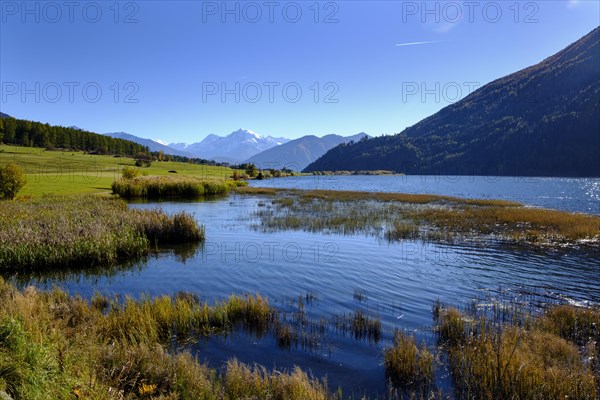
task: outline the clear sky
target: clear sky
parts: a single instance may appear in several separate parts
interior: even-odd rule
[[[74,125],[96,132],[125,131],[139,136],[173,142],[197,142],[210,133],[224,135],[243,127],[262,134],[295,138],[308,134],[355,134],[362,131],[372,135],[397,133],[488,82],[542,60],[583,36],[600,24],[599,0],[560,1],[349,1],[327,2],[303,1],[211,2],[112,1],[28,2],[1,0],[0,5],[0,79],[2,87],[0,110],[16,117],[70,126]]]

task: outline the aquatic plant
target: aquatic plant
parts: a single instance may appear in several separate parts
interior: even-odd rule
[[[177,176],[139,176],[128,179],[121,179],[117,180],[112,183],[112,192],[124,198],[137,198],[156,199],[172,197],[191,198],[196,198],[207,195],[212,195],[225,194],[237,187],[248,184],[244,181],[209,179],[201,179],[193,177]]]
[[[183,212],[172,215],[168,215],[160,210],[137,210],[129,208],[122,200],[105,197],[89,195],[90,196],[45,196],[34,200],[28,199],[4,203],[0,210],[0,270],[41,270],[55,268],[78,268],[102,264],[113,264],[120,260],[126,260],[146,254],[149,250],[159,244],[197,242],[204,239],[204,228],[198,224],[192,216]]]
[[[481,240],[500,241],[538,245],[562,245],[566,243],[576,243],[589,246],[597,246],[600,242],[600,216],[527,207],[509,201],[463,199],[446,196],[409,194],[312,190],[244,188],[237,193],[269,196],[271,206],[267,205],[254,212],[260,219],[260,227],[266,230],[278,230],[285,229],[344,234],[365,233],[369,235],[382,235],[390,241],[412,239],[442,241]]]
[[[179,350],[169,351],[172,334],[193,337],[192,331],[201,328],[207,331],[230,329],[236,324],[252,326],[270,320],[272,311],[266,300],[258,296],[233,297],[214,305],[199,302],[195,296],[188,294],[143,299],[139,301],[111,299],[96,295],[91,303],[58,290],[42,292],[31,287],[24,290],[18,289],[0,279],[0,388],[15,399],[62,399],[77,398],[104,399],[167,398],[232,400],[241,398],[306,399],[334,399],[328,392],[326,381],[313,378],[298,368],[291,371],[270,371],[258,366],[251,367],[240,363],[234,359],[228,361],[223,370],[214,370],[199,362],[188,352]]]
[[[437,328],[442,342],[447,351],[454,382],[460,398],[498,399],[503,398],[561,398],[594,399],[598,394],[599,371],[592,363],[584,361],[590,356],[572,340],[578,327],[589,324],[594,318],[598,319],[598,310],[583,311],[571,306],[549,307],[546,317],[529,317],[525,322],[506,323],[501,313],[490,316],[464,314],[453,308],[440,310]],[[597,335],[587,339],[594,343],[599,339]],[[583,315],[583,321],[570,317]]]
[[[386,374],[391,381],[393,385],[404,388],[411,386],[429,387],[434,380],[435,364],[435,360],[433,354],[429,351],[425,345],[417,346],[414,337],[408,335],[402,331],[396,330],[394,334],[394,339],[393,346],[384,351],[384,362]]]

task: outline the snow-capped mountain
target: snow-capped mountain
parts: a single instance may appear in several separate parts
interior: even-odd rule
[[[192,154],[196,157],[206,159],[210,159],[223,162],[239,163],[263,151],[282,144],[288,142],[290,139],[267,136],[263,136],[250,130],[244,129],[240,129],[224,137],[212,134],[209,135],[201,141],[193,144],[177,143],[170,143],[169,147]]]

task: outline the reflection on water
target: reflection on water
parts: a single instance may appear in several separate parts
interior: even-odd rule
[[[600,302],[600,251],[574,248],[555,251],[514,248],[486,243],[452,245],[413,241],[390,243],[372,236],[310,233],[296,231],[264,232],[251,228],[256,221],[252,214],[267,200],[259,197],[234,195],[203,202],[164,202],[158,205],[168,212],[188,211],[206,226],[207,242],[202,246],[177,246],[161,249],[136,262],[104,269],[12,276],[19,285],[32,284],[47,288],[57,285],[88,298],[96,291],[107,295],[126,294],[134,297],[190,291],[209,301],[222,300],[231,294],[258,293],[268,297],[271,304],[291,317],[298,308],[298,296],[314,295],[314,301],[305,302],[303,309],[306,320],[314,322],[327,321],[326,328],[315,337],[311,349],[301,345],[279,346],[272,333],[260,338],[242,331],[226,337],[212,337],[202,340],[194,346],[199,358],[218,368],[231,356],[250,363],[257,362],[268,367],[289,368],[299,365],[319,376],[326,376],[334,391],[341,384],[345,394],[384,393],[385,379],[382,363],[382,349],[391,344],[393,329],[398,328],[417,333],[419,340],[433,342],[431,309],[436,300],[451,304],[464,305],[476,299],[508,292],[512,302],[537,305],[547,302]],[[335,328],[330,322],[338,316],[358,311],[381,321],[381,336],[378,341],[360,340]],[[132,204],[136,208],[155,208],[157,204]]]

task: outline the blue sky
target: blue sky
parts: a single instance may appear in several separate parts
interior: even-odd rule
[[[396,133],[469,93],[472,89],[548,57],[600,25],[599,1],[445,1],[441,2],[401,1],[321,1],[193,2],[127,1],[26,2],[1,1],[0,6],[0,110],[16,117],[64,125],[74,125],[97,132],[123,131],[147,138],[158,138],[168,142],[195,142],[212,133],[223,136],[239,128],[248,128],[262,134],[294,138],[309,134],[353,134],[363,131],[373,135]]]

